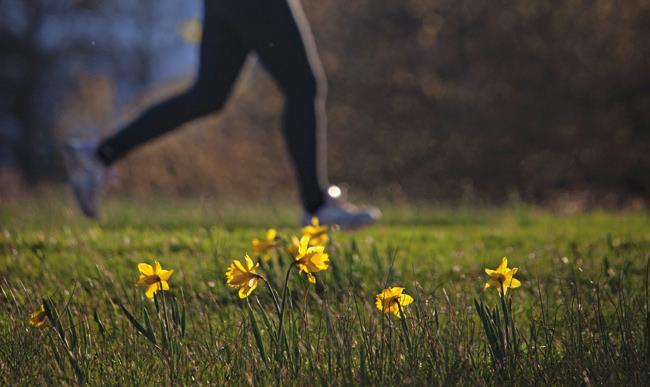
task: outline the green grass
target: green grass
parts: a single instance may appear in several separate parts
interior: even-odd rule
[[[293,225],[297,215],[291,208],[260,203],[250,206],[204,201],[110,201],[101,222],[86,221],[54,199],[33,202],[11,202],[0,206],[0,385],[74,384],[82,380],[89,384],[218,384],[240,385],[263,384],[312,385],[316,384],[429,385],[454,384],[508,385],[648,384],[650,356],[647,271],[650,252],[650,222],[647,213],[588,213],[560,215],[519,206],[513,209],[459,209],[418,206],[385,209],[385,220],[376,227],[356,233],[334,232],[327,248],[333,266],[317,274],[317,285],[308,284],[304,275],[291,274],[282,346],[276,343],[278,317],[267,287],[260,285],[246,301],[225,285],[224,272],[230,262],[252,252],[250,240],[273,226],[286,236],[300,232]],[[523,286],[510,292],[517,339],[503,364],[495,360],[473,300],[479,299],[491,307],[499,306],[496,291],[484,291],[485,267],[495,268],[502,256],[507,256]],[[138,263],[156,258],[175,272],[169,281],[172,289],[153,303],[144,298],[142,288],[135,287]],[[394,316],[381,314],[374,306],[374,296],[386,286],[403,286],[416,301],[405,309],[405,324]],[[281,254],[260,269],[281,294],[288,259]],[[59,314],[40,329],[29,326],[30,313],[37,310],[45,297]],[[149,339],[139,332],[119,304],[151,335]]]

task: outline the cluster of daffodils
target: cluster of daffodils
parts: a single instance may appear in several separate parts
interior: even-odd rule
[[[301,237],[292,236],[288,239],[281,238],[275,229],[269,229],[263,239],[252,239],[251,244],[255,256],[267,263],[275,253],[285,252],[291,260],[289,264],[285,284],[285,295],[289,275],[294,268],[301,274],[304,274],[308,282],[312,284],[316,283],[315,273],[327,270],[330,265],[330,258],[324,247],[330,239],[328,226],[320,224],[317,218],[313,218],[311,224],[301,228]],[[230,288],[237,289],[239,298],[244,299],[250,296],[257,287],[260,281],[270,285],[263,275],[259,273],[260,263],[257,263],[246,253],[242,260],[233,260],[225,272],[226,283]],[[168,282],[174,271],[163,269],[161,263],[155,260],[153,265],[142,263],[138,264],[139,275],[136,285],[146,289],[144,295],[149,299],[153,299],[156,293],[171,289]],[[405,293],[403,287],[388,287],[375,296],[375,306],[381,312],[394,315],[398,318],[403,318],[404,309],[414,301],[413,297]],[[514,277],[519,268],[508,268],[508,260],[504,257],[496,269],[484,269],[489,278],[484,287],[486,289],[492,287],[496,289],[500,297],[505,297],[508,289],[520,287],[522,283]],[[32,314],[29,322],[32,326],[41,327],[47,322],[47,314],[42,304],[40,309]],[[271,293],[279,311],[275,295],[278,293],[271,289]]]
[[[273,253],[281,249],[285,251],[291,259],[289,271],[295,267],[300,273],[305,275],[308,281],[312,284],[316,283],[315,273],[329,269],[329,256],[325,251],[325,244],[329,239],[327,226],[320,225],[317,218],[313,218],[311,224],[303,228],[301,237],[293,236],[287,241],[279,237],[275,229],[269,229],[264,239],[253,239],[251,243],[254,253],[264,261],[269,261]],[[249,296],[256,288],[260,280],[266,281],[264,277],[258,273],[259,263],[254,263],[247,253],[242,261],[234,260],[228,267],[225,274],[227,285],[232,288],[239,289],[239,297],[243,299]]]

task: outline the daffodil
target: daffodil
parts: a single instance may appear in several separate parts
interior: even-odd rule
[[[272,228],[267,231],[265,239],[260,240],[256,238],[252,240],[252,245],[254,252],[262,257],[267,262],[270,258],[270,253],[277,247],[278,243],[277,237],[277,233],[275,229]]]
[[[310,236],[303,236],[300,241],[300,245],[299,245],[295,263],[299,270],[307,275],[308,281],[313,284],[316,283],[316,279],[312,273],[328,269],[329,265],[329,259],[328,254],[324,253],[324,246],[310,246]]]
[[[227,285],[232,288],[239,288],[239,297],[243,299],[249,296],[258,285],[258,281],[262,278],[256,271],[260,264],[254,264],[251,258],[247,255],[244,256],[245,265],[238,260],[234,260],[225,273]]]
[[[328,225],[320,225],[319,221],[317,217],[312,217],[311,224],[306,226],[301,229],[303,236],[310,236],[310,245],[315,246],[323,245],[329,240],[328,231]]]
[[[40,305],[40,310],[33,313],[31,315],[30,322],[29,320],[30,325],[37,327],[40,327],[44,325],[47,319],[47,315],[45,309],[43,305]]]
[[[400,287],[393,287],[382,290],[383,291],[375,296],[375,304],[378,310],[382,311],[384,313],[393,313],[396,317],[401,318],[400,307],[404,310],[404,307],[412,303],[414,300],[411,296],[403,293],[404,288]]]
[[[152,299],[157,291],[161,290],[165,291],[169,289],[168,281],[174,270],[163,270],[159,262],[155,260],[153,267],[149,264],[143,263],[138,264],[138,267],[140,274],[137,284],[139,286],[148,288],[145,293],[147,298]]]
[[[485,285],[485,289],[494,286],[501,295],[502,291],[505,296],[509,288],[516,288],[521,286],[521,282],[513,277],[517,272],[519,268],[507,268],[508,263],[507,258],[503,257],[500,264],[495,270],[485,268],[485,271],[490,277]]]

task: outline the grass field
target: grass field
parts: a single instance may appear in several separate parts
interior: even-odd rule
[[[300,235],[292,209],[265,205],[243,206],[184,201],[110,201],[101,222],[82,220],[73,210],[41,199],[37,204],[5,203],[0,209],[0,385],[77,384],[168,385],[172,384],[401,385],[517,385],[540,384],[565,385],[648,385],[650,365],[648,297],[648,260],[650,256],[650,221],[647,213],[589,213],[559,215],[522,206],[500,209],[463,209],[416,207],[386,208],[384,221],[376,227],[356,233],[331,232],[325,250],[331,259],[329,269],[315,273],[315,286],[296,270],[290,271],[282,327],[269,289],[263,282],[244,300],[226,285],[224,274],[231,262],[253,252],[250,239],[264,237],[267,228],[276,227],[280,236]],[[139,263],[155,260],[174,272],[169,281],[170,291],[157,293],[153,302],[136,285]],[[509,290],[503,304],[494,289],[482,289],[488,278],[483,269],[496,267],[505,255],[523,286]],[[375,308],[375,295],[390,286],[401,286],[415,301],[403,309],[404,320]],[[292,260],[282,250],[258,268],[282,298],[285,276]],[[30,326],[30,315],[46,303],[46,323],[40,327]],[[476,301],[491,310],[480,318]]]

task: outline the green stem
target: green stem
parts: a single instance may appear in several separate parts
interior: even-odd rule
[[[400,317],[402,328],[403,328],[406,339],[407,344],[409,351],[409,353],[412,353],[412,349],[410,337],[410,333],[408,329],[408,326],[406,322],[404,313],[401,305],[397,299],[396,301],[400,313]]]
[[[259,278],[262,279],[269,289],[270,293],[271,293],[275,308],[278,315],[278,317],[281,313],[281,311],[275,290],[266,278],[260,275]]]
[[[279,314],[278,340],[278,344],[282,342],[283,328],[283,320],[286,303],[288,288],[288,284],[289,276],[293,267],[296,263],[292,262],[289,267],[286,274],[283,290],[282,302]]]

